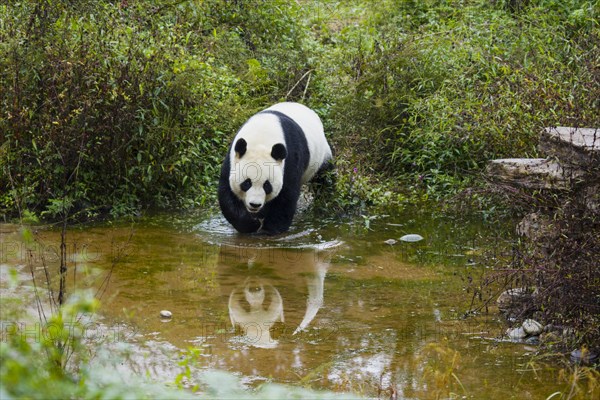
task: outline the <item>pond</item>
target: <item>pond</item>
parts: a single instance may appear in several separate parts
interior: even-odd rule
[[[314,218],[310,214],[300,215],[289,233],[275,237],[240,236],[218,215],[158,215],[127,223],[110,223],[71,228],[68,233],[69,283],[96,288],[102,296],[101,314],[107,326],[123,326],[130,334],[118,338],[170,350],[175,361],[181,351],[194,347],[197,367],[236,372],[249,388],[268,381],[336,391],[349,391],[368,396],[389,398],[389,388],[394,386],[399,398],[427,398],[448,397],[452,393],[465,398],[544,398],[561,389],[554,370],[533,363],[535,348],[501,340],[505,327],[494,312],[463,319],[473,296],[465,288],[489,267],[490,261],[510,257],[513,221],[486,223],[482,218],[442,215],[425,210],[409,209],[398,213],[345,220]],[[52,229],[38,229],[39,244],[32,255],[55,267],[60,233]],[[16,243],[16,234],[4,234],[2,263],[18,263],[26,258],[23,246]],[[423,241],[401,241],[401,236],[418,233]],[[167,381],[172,378],[166,366],[158,372]],[[160,318],[161,310],[171,311],[172,318]]]

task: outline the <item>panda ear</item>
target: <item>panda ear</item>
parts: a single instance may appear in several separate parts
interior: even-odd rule
[[[244,138],[240,138],[236,143],[234,149],[234,150],[237,154],[238,158],[241,158],[245,153],[247,149],[247,143]]]
[[[280,161],[286,158],[287,154],[287,153],[286,149],[284,145],[280,143],[273,145],[271,155],[275,160]]]

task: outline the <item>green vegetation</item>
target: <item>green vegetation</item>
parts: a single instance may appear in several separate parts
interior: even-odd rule
[[[477,182],[477,174],[488,159],[505,156],[523,156],[535,153],[535,140],[540,129],[548,125],[599,126],[600,87],[597,75],[600,32],[597,1],[520,0],[502,1],[479,0],[379,1],[178,1],[80,1],[46,0],[11,2],[0,6],[0,124],[1,140],[0,212],[7,218],[28,212],[51,220],[67,212],[81,219],[105,214],[130,215],[146,208],[175,208],[213,205],[219,166],[232,135],[249,114],[280,100],[302,101],[320,112],[337,155],[338,186],[332,203],[347,212],[371,204],[400,202],[421,197],[443,197]]]
[[[109,211],[114,215],[133,214],[143,207],[170,207],[205,204],[214,198],[216,176],[230,136],[248,115],[280,96],[272,92],[294,78],[295,71],[303,65],[301,51],[296,50],[300,25],[294,30],[294,14],[287,14],[283,2],[269,2],[273,10],[223,1],[197,2],[143,2],[128,4],[109,1],[83,1],[74,6],[71,1],[28,1],[0,6],[2,47],[0,58],[2,82],[2,188],[1,207],[11,215],[18,210],[28,210],[52,219],[67,211],[81,211],[90,216]],[[260,62],[255,57],[253,47],[260,47]]]

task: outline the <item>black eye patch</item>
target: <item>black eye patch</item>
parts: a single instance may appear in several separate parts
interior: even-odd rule
[[[246,192],[250,189],[252,185],[252,181],[248,178],[240,185],[240,189],[244,192]]]
[[[271,193],[273,190],[273,188],[270,182],[268,180],[263,184],[263,188],[265,192],[267,195]]]

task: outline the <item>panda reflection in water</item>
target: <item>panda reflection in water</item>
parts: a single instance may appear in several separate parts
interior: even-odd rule
[[[241,233],[255,233],[279,234],[288,230],[293,220],[302,185],[308,182],[320,171],[331,168],[331,149],[325,137],[322,123],[314,111],[298,103],[284,102],[275,105],[252,116],[241,128],[236,135],[222,166],[218,190],[219,204],[224,217]]]

